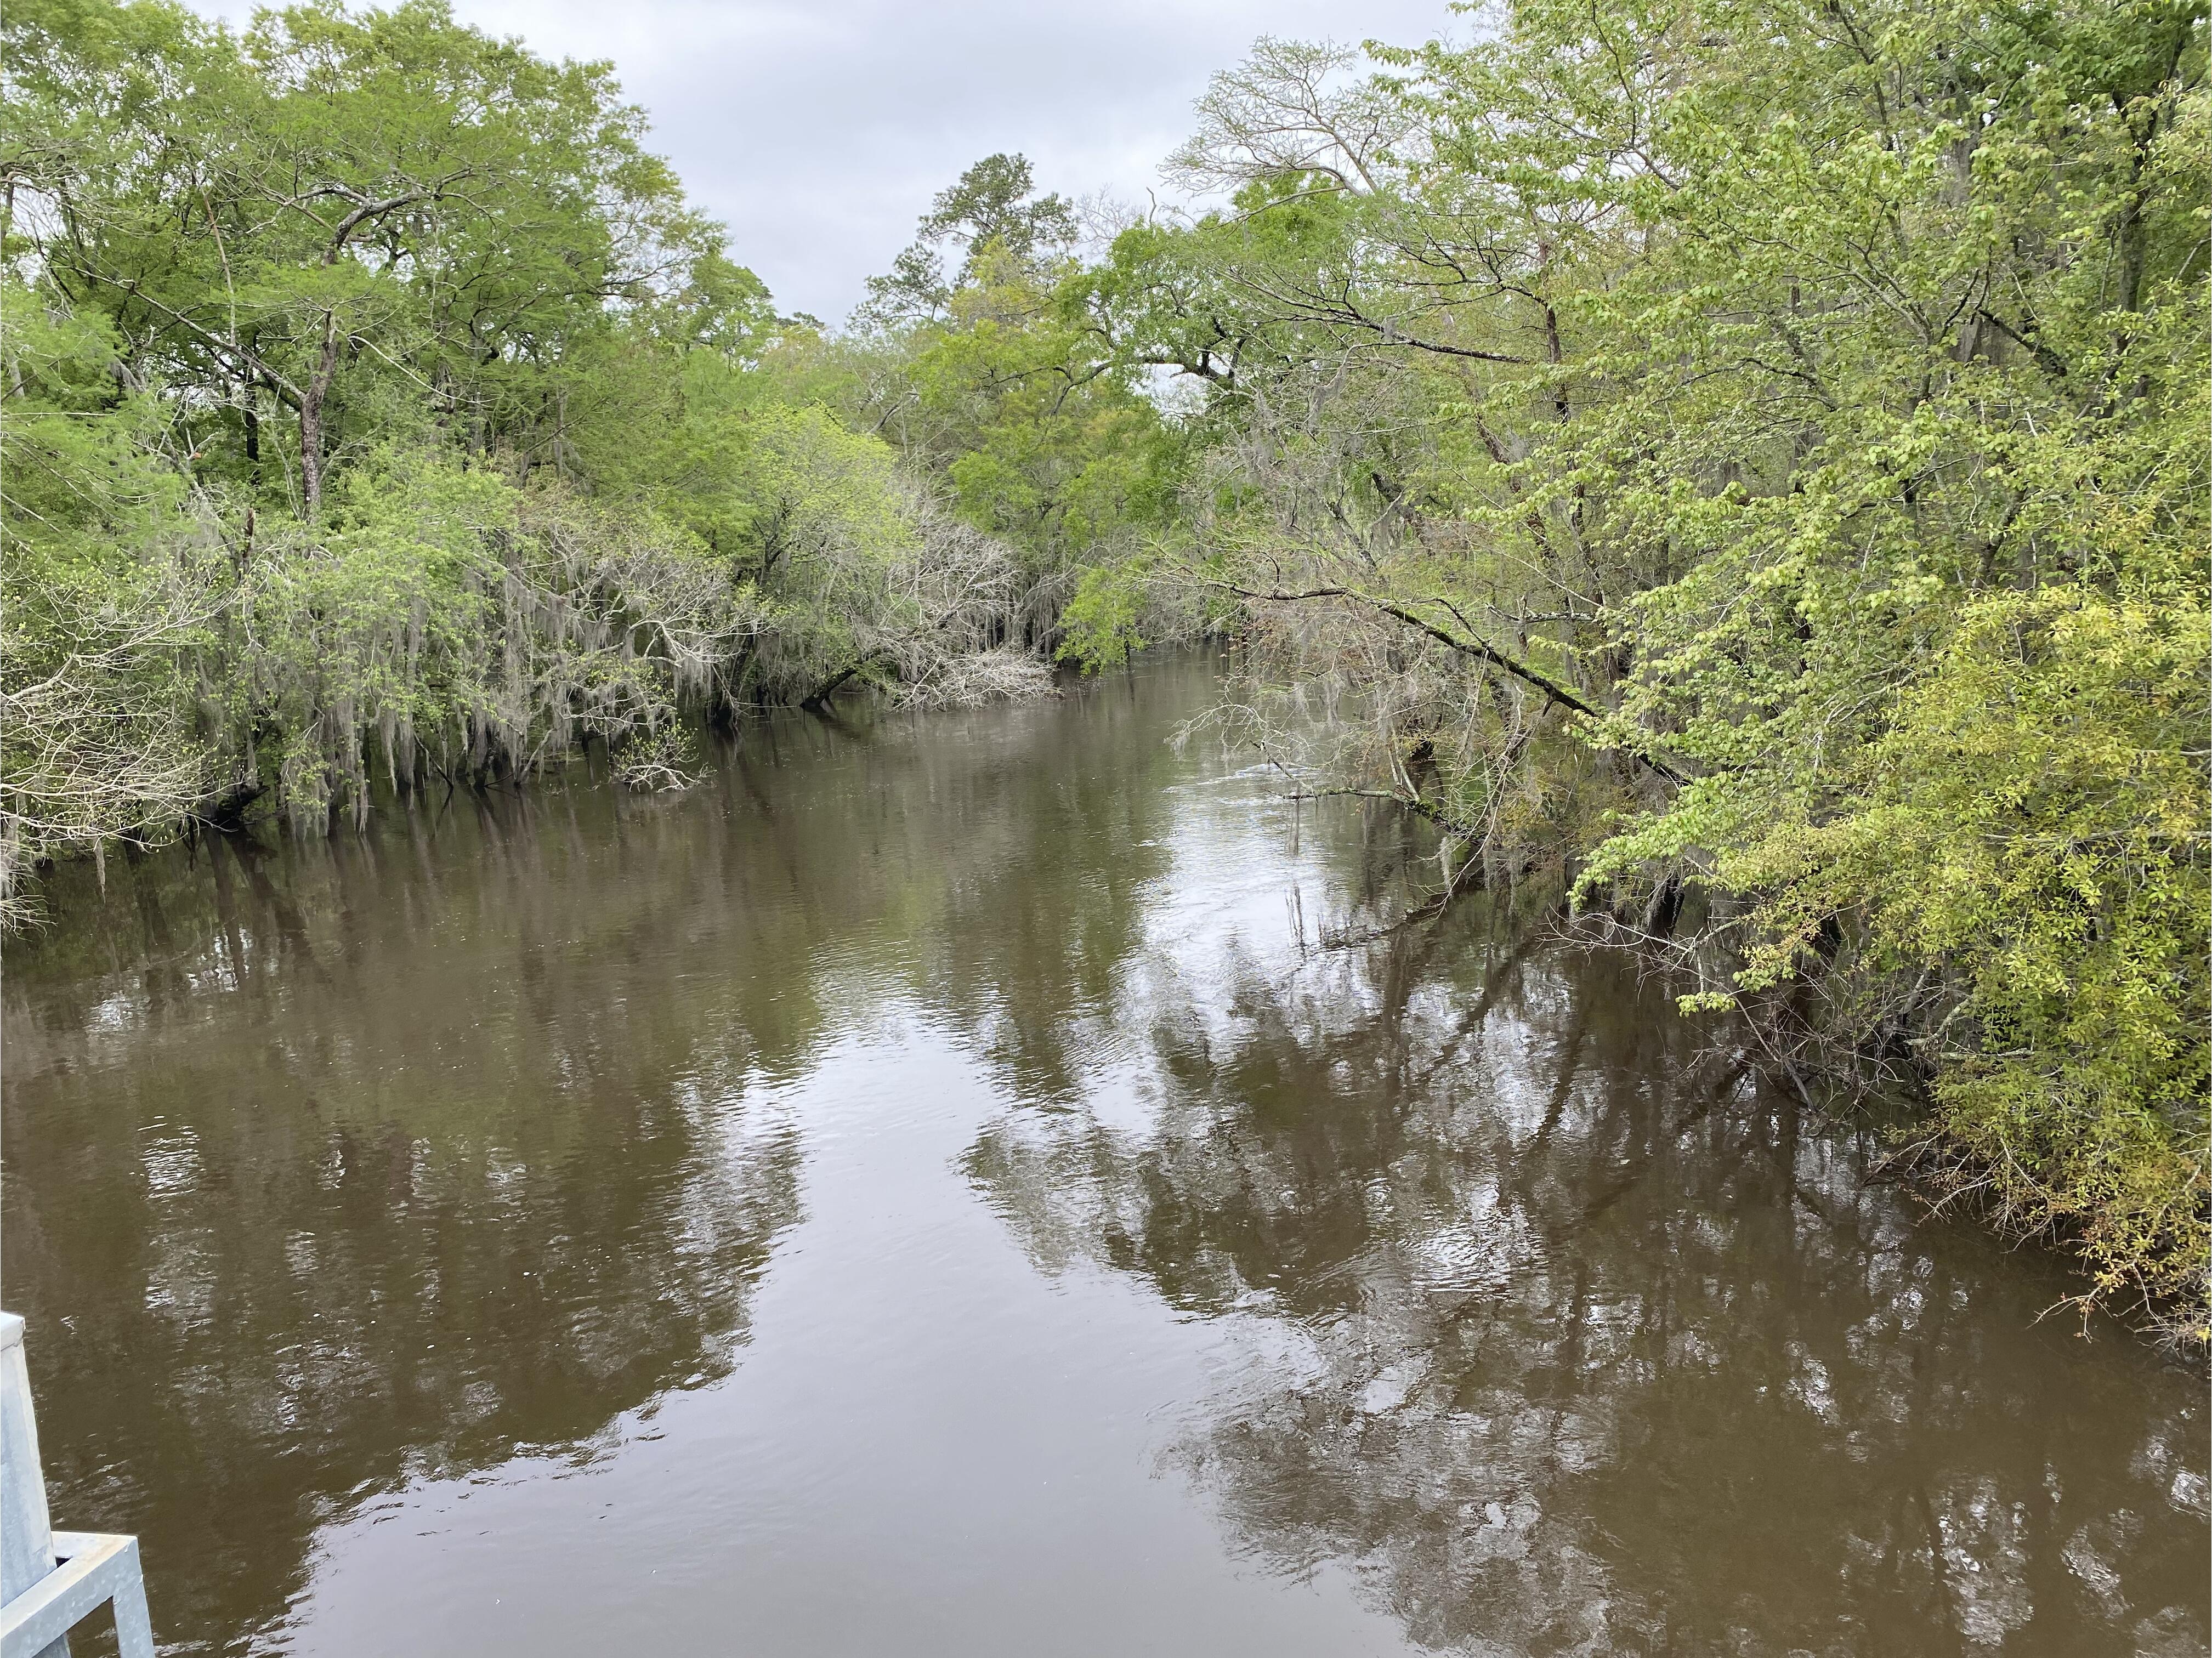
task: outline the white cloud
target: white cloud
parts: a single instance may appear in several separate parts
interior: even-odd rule
[[[784,307],[841,319],[905,243],[930,197],[980,156],[1004,149],[1030,155],[1043,187],[1076,197],[1103,191],[1141,203],[1160,158],[1187,133],[1190,105],[1213,71],[1235,63],[1259,34],[1413,43],[1455,29],[1443,0],[453,0],[458,16],[497,34],[517,34],[545,56],[611,59],[629,96],[652,113],[655,147],[675,163],[695,201],[730,225],[732,255],[760,273]],[[200,9],[241,21],[251,7],[236,0],[199,0]]]

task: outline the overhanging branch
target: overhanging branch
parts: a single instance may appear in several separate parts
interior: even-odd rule
[[[1334,586],[1291,591],[1264,591],[1210,577],[1204,584],[1257,603],[1296,603],[1346,598],[1414,629],[1456,653],[1484,661],[1538,690],[1550,701],[1592,719],[1603,719],[1602,712],[1577,693],[1473,635],[1461,636],[1396,602],[1348,586]],[[1667,762],[1636,749],[1623,747],[1619,750],[1677,786],[1686,781],[1686,777]]]

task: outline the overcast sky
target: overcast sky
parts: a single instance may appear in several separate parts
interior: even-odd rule
[[[866,276],[886,270],[933,195],[981,156],[1004,149],[1030,155],[1042,187],[1075,197],[1103,192],[1141,205],[1159,161],[1188,131],[1189,106],[1212,72],[1237,62],[1258,34],[1413,43],[1457,28],[1443,0],[453,0],[459,17],[500,35],[518,34],[544,56],[612,59],[629,96],[651,112],[655,147],[676,164],[693,199],[730,226],[732,254],[764,277],[781,307],[841,321],[861,296]],[[244,21],[252,0],[199,0],[200,9]]]

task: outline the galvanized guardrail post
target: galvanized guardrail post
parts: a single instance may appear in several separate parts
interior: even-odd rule
[[[0,1313],[0,1658],[68,1658],[67,1631],[104,1603],[112,1603],[121,1658],[154,1658],[155,1652],[136,1537],[51,1531],[24,1350],[24,1320],[18,1315]]]

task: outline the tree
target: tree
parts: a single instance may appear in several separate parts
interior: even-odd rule
[[[1017,634],[1013,550],[957,523],[883,439],[852,429],[805,380],[823,355],[817,326],[787,318],[689,203],[604,64],[552,64],[458,23],[438,0],[355,11],[331,3],[260,13],[241,35],[159,0],[27,0],[4,17],[5,419],[0,419],[0,538],[10,623],[0,653],[9,786],[0,902],[16,903],[23,863],[271,811],[303,833],[366,815],[437,778],[450,785],[532,774],[595,742],[616,751],[617,774],[651,787],[684,780],[688,724],[756,701],[819,700],[857,678],[939,700],[983,684],[1034,691],[1042,675],[966,659]],[[1041,246],[1065,225],[1065,208],[984,168],[942,222]]]
[[[1583,898],[1670,932],[1686,890],[1703,896],[1680,953],[1719,999],[1760,1005],[1785,1068],[1930,1089],[1942,1179],[2024,1227],[2066,1229],[2096,1272],[2091,1296],[2151,1302],[2201,1340],[2207,1173],[2205,787],[2201,735],[2208,525],[2201,466],[2206,323],[2204,9],[2197,4],[2106,0],[2020,15],[1985,7],[1576,6],[1519,0],[1475,46],[1379,52],[1389,78],[1344,85],[1342,55],[1264,47],[1213,90],[1180,165],[1204,183],[1243,182],[1237,210],[1131,236],[1094,290],[1103,324],[1133,359],[1176,361],[1209,388],[1193,556],[1165,562],[1183,583],[1237,599],[1252,653],[1243,704],[1255,735],[1292,750],[1267,711],[1293,690],[1366,715],[1328,727],[1310,761],[1434,817],[1491,872],[1578,868]]]
[[[325,4],[261,14],[242,39],[157,3],[89,9],[32,0],[8,21],[14,186],[52,209],[15,222],[21,249],[62,302],[112,317],[130,375],[196,388],[191,445],[201,463],[268,488],[264,431],[275,420],[292,424],[299,470],[283,486],[312,516],[343,446],[388,439],[397,418],[454,429],[474,454],[506,438],[541,459],[561,443],[565,351],[632,312],[690,295],[745,306],[754,299],[720,255],[717,229],[687,207],[672,173],[642,148],[643,115],[623,104],[605,65],[550,64],[458,24],[436,0],[355,14]]]
[[[938,319],[949,303],[954,291],[975,279],[979,263],[992,249],[1024,269],[1036,269],[1066,250],[1077,236],[1075,216],[1068,203],[1055,193],[1036,197],[1032,165],[1021,155],[993,154],[969,167],[954,185],[939,192],[919,223],[916,240],[898,256],[889,275],[871,278],[860,318],[878,325]],[[963,256],[958,270],[948,279],[944,258],[948,246]]]

